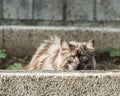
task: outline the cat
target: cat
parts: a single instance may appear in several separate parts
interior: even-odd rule
[[[23,67],[24,70],[56,70],[82,70],[91,69],[95,69],[96,65],[96,63],[93,53],[94,55],[94,46],[93,40],[91,40],[87,42],[80,42],[72,41],[68,42],[64,40],[57,37],[54,37],[50,39],[52,40],[48,40],[43,43],[37,50],[35,54],[30,62],[27,66]]]

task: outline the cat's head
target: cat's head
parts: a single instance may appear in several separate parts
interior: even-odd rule
[[[79,63],[77,67],[77,70],[89,70],[97,68],[96,67],[96,63],[94,55],[95,48],[94,47],[94,40],[90,40],[87,42],[79,42],[81,43],[77,42],[70,42],[70,44],[75,44],[76,48],[76,55],[79,59]]]
[[[61,53],[63,60],[61,67],[63,67],[63,69],[72,70],[84,70],[95,69],[96,65],[96,62],[94,56],[94,49],[95,51],[94,46],[94,40],[91,40],[87,42],[82,42],[84,43],[72,41],[67,43],[67,42],[63,40],[62,39],[60,43],[61,49]]]

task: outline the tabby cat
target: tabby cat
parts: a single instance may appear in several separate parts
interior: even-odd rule
[[[91,69],[95,69],[96,65],[96,62],[94,56],[94,44],[93,40],[91,40],[87,42],[74,42],[76,41],[67,42],[64,40],[57,38],[59,37],[53,37],[55,38],[51,38],[51,40],[46,41],[42,44],[41,45],[37,50],[35,54],[30,62],[28,66],[23,67],[23,69],[27,70],[39,70],[37,69],[46,70],[82,70]]]

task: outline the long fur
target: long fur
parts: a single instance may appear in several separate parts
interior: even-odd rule
[[[62,51],[60,43],[61,41],[62,40],[57,37],[53,37],[55,38],[51,38],[51,40],[47,40],[42,44],[41,45],[37,50],[31,61],[28,66],[27,66],[22,69],[29,69],[31,70],[36,69],[55,70],[61,70],[60,65],[62,65],[61,63],[63,62],[63,58],[61,56],[61,51]],[[68,46],[64,44],[66,46],[62,46],[67,49],[68,47]],[[67,55],[67,51],[65,54]]]
[[[80,54],[86,50],[88,51],[89,50],[94,50],[93,45],[91,44],[94,44],[90,41],[86,43],[87,42],[77,42],[73,41],[69,42],[69,43],[64,40],[61,39],[55,36],[56,37],[53,37],[49,40],[44,41],[43,45],[42,43],[41,45],[37,50],[35,54],[32,58],[32,59],[28,65],[23,68],[23,69],[28,70],[26,69],[31,70],[39,70],[37,69],[44,70],[77,70],[77,69],[79,70],[81,60],[80,62]],[[92,56],[90,62],[92,63],[87,65],[93,66],[92,67],[92,69],[95,69],[96,63],[94,57],[95,56]],[[82,69],[87,69],[87,67],[82,67]]]

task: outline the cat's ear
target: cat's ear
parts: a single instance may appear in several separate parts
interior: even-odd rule
[[[94,50],[94,40],[92,39],[90,40],[86,43],[86,49]]]
[[[60,40],[60,47],[63,49],[68,49],[69,48],[68,43],[64,40]]]

